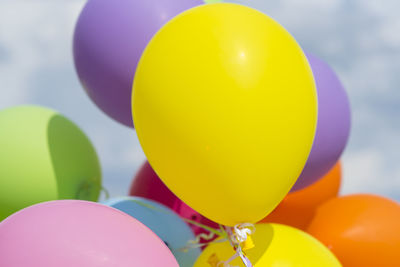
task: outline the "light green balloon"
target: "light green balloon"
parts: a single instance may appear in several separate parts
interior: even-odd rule
[[[0,111],[0,221],[18,210],[40,202],[61,199],[79,199],[97,201],[101,190],[101,173],[99,161],[94,148],[84,133],[72,122],[57,112],[46,108],[35,106],[19,106]]]
[[[204,0],[204,1],[206,4],[217,3],[222,2],[222,0]]]

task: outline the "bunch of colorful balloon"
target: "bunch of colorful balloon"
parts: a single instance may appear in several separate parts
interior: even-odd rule
[[[282,39],[280,34],[288,36],[286,32],[266,16],[242,6],[221,4],[194,9],[178,16],[157,33],[145,50],[135,76],[132,107],[134,119],[140,141],[149,161],[165,185],[159,179],[148,163],[143,166],[132,185],[130,194],[152,198],[169,206],[192,223],[193,230],[202,238],[203,224],[217,228],[217,223],[227,226],[226,243],[212,242],[198,259],[196,266],[212,266],[230,262],[239,265],[271,266],[281,261],[291,266],[338,266],[336,259],[308,236],[296,234],[294,230],[273,224],[269,225],[258,224],[253,246],[247,238],[250,223],[259,222],[261,212],[270,215],[260,221],[290,225],[308,232],[316,237],[330,248],[345,266],[395,266],[396,250],[400,249],[400,231],[390,219],[391,212],[400,217],[399,205],[391,201],[368,195],[357,195],[337,198],[341,176],[339,158],[347,143],[350,127],[350,108],[346,93],[335,73],[329,66],[311,54],[306,55],[315,80],[318,99],[318,115],[315,139],[312,133],[312,85],[307,84],[307,64],[297,58],[302,52],[293,48],[294,40]],[[329,215],[327,205],[334,210],[344,204],[352,215]],[[313,145],[309,155],[306,144],[311,135]],[[276,207],[298,176],[297,181],[283,201]],[[236,255],[230,258],[230,245],[236,249]],[[256,245],[247,252],[248,258],[243,250]],[[308,156],[307,164],[304,159],[302,152]],[[292,252],[290,244],[297,243]],[[359,256],[351,253],[358,250]],[[388,228],[393,236],[387,235]],[[378,248],[383,242],[385,248]],[[303,236],[307,241],[300,241]]]
[[[111,3],[104,1],[93,1],[88,3],[80,18],[75,37],[75,56],[78,73],[90,97],[109,115],[127,125],[132,125],[129,98],[134,75],[132,103],[133,118],[142,147],[155,171],[146,162],[131,186],[131,194],[156,200],[170,207],[188,221],[196,234],[206,242],[213,239],[204,233],[221,224],[227,226],[217,234],[226,237],[246,266],[251,265],[249,259],[258,266],[269,265],[282,261],[293,265],[322,266],[339,264],[333,256],[309,235],[277,225],[257,225],[258,230],[254,237],[255,249],[249,250],[246,257],[242,247],[251,247],[247,234],[251,232],[250,224],[259,221],[287,224],[312,233],[331,248],[346,266],[351,266],[335,247],[316,233],[319,215],[326,201],[337,196],[341,177],[339,158],[345,147],[349,135],[350,121],[349,103],[343,87],[330,67],[309,53],[305,56],[295,41],[281,26],[265,15],[252,9],[232,4],[211,5],[194,8],[170,19],[185,9],[201,4],[195,1],[172,1],[165,3],[158,1]],[[196,264],[218,265],[228,259],[230,251],[223,243],[211,244],[203,253]],[[383,257],[393,258],[389,248]],[[381,236],[371,242],[376,243],[385,239]],[[290,247],[295,242],[303,245]],[[318,97],[318,120],[316,115]],[[355,259],[355,266],[361,262]],[[141,27],[144,21],[147,28]]]
[[[241,5],[225,3],[205,4],[199,0],[125,0],[121,1],[89,0],[80,15],[74,35],[74,56],[77,73],[88,95],[107,115],[132,128],[134,122],[139,140],[148,160],[135,177],[128,197],[110,199],[100,204],[83,200],[97,201],[101,190],[100,166],[94,149],[84,134],[71,122],[56,112],[38,107],[17,107],[0,112],[0,220],[15,213],[0,223],[0,266],[167,266],[287,266],[396,266],[397,253],[400,248],[400,204],[376,196],[360,195],[337,197],[341,179],[340,157],[348,140],[350,125],[350,108],[346,93],[332,69],[318,58],[303,51],[293,37],[273,19],[254,9]],[[33,204],[54,200],[29,207]]]

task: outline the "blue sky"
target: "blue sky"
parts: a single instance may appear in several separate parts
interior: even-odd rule
[[[400,82],[400,18],[397,13],[400,8],[400,2],[396,0],[282,0],[278,1],[254,0],[231,1],[245,3],[263,11],[277,20],[292,33],[304,49],[313,53],[328,62],[336,71],[348,91],[352,107],[352,125],[350,141],[343,156],[344,174],[342,193],[366,192],[379,194],[400,200],[400,93],[398,89]],[[38,104],[56,109],[79,125],[91,139],[98,152],[102,167],[105,186],[113,196],[126,194],[133,175],[145,158],[134,131],[111,120],[93,105],[81,87],[74,70],[72,55],[72,36],[75,22],[85,1],[77,0],[36,0],[32,1],[0,0],[0,109],[20,104]]]

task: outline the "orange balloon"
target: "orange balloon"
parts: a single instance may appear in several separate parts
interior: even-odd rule
[[[342,263],[344,267],[391,267],[400,266],[400,204],[389,199],[377,196],[364,194],[335,198],[323,204],[318,208],[315,216],[308,228],[308,232],[325,244],[339,259]]]
[[[321,204],[326,201],[337,196],[339,191],[341,180],[341,166],[339,161],[325,176],[313,184],[303,189],[289,193],[273,212],[266,217],[261,222],[279,223],[295,227],[299,229],[305,230],[312,219],[315,213],[316,208]]]

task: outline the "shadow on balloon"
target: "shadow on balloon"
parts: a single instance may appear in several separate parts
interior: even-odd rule
[[[93,155],[97,155],[88,138],[82,134],[81,130],[74,124],[63,116],[54,114],[48,122],[47,131],[47,137],[49,153],[53,168],[54,175],[56,179],[56,185],[59,199],[76,199],[96,201],[98,200],[101,188],[101,177],[100,168],[89,168],[86,166],[100,166],[97,157],[89,157],[88,154]]]
[[[246,250],[246,254],[251,260],[252,264],[256,265],[259,260],[266,254],[270,246],[275,234],[272,226],[264,223],[262,227],[257,227],[256,234],[252,236],[255,247],[249,250]],[[221,243],[214,243],[210,249],[205,249],[202,255],[201,254],[202,259],[199,258],[195,266],[198,267],[202,266],[206,266],[205,262],[208,262],[212,267],[212,261],[220,262],[228,260],[234,253],[233,248],[226,242]],[[240,258],[236,258],[236,259],[229,263],[234,266],[242,266]]]

